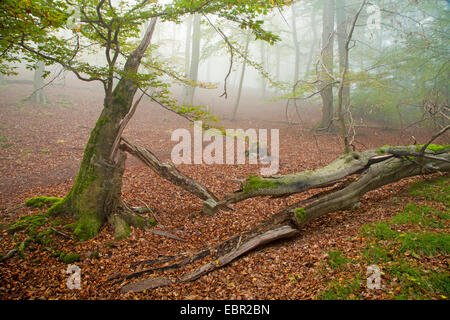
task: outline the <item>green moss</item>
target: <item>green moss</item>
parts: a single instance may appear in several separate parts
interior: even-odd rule
[[[362,286],[363,280],[362,282],[362,277],[359,275],[349,282],[343,282],[333,281],[329,284],[329,288],[321,293],[318,297],[318,299],[327,300],[341,300],[356,299],[360,298],[358,294]]]
[[[67,204],[71,198],[72,194],[72,189],[63,199],[59,199],[61,200],[56,202],[46,211],[47,215],[52,216],[56,216],[64,213],[67,209],[66,204],[67,206]]]
[[[268,178],[262,178],[258,176],[250,175],[249,175],[247,179],[244,181],[243,186],[243,193],[247,193],[261,189],[265,189],[276,188],[280,185],[279,184],[278,182],[272,179]]]
[[[8,226],[7,229],[8,232],[16,232],[21,230],[28,229],[29,234],[35,234],[37,229],[41,227],[48,222],[48,218],[46,215],[40,214],[36,214],[34,215],[21,217],[16,221]]]
[[[41,208],[44,206],[51,206],[58,202],[62,200],[61,198],[53,197],[40,196],[36,197],[30,198],[25,201],[25,206],[30,207],[37,208]]]
[[[157,224],[157,222],[155,218],[152,217],[148,219],[148,224],[151,226],[156,226]]]
[[[448,150],[446,149],[450,150],[450,145],[442,145],[430,144],[427,146],[427,150],[430,150],[436,153],[442,152]],[[420,151],[423,147],[425,145],[421,144],[423,145],[417,145],[416,147],[417,151]]]
[[[146,226],[147,224],[146,220],[138,215],[136,215],[136,217],[137,227],[142,228]],[[155,221],[156,223],[156,220]]]
[[[118,225],[116,222],[115,229],[115,240],[119,240],[123,239],[127,237],[131,234],[131,230],[132,231],[130,226],[127,222],[122,219],[121,220]]]
[[[66,253],[62,252],[59,257],[61,261],[62,261],[67,264],[73,263],[79,261],[80,259],[80,255],[76,253]]]
[[[298,208],[295,210],[295,214],[298,221],[301,222],[306,216],[306,210],[303,208]]]
[[[89,239],[93,237],[97,234],[99,230],[102,225],[102,223],[97,216],[93,212],[92,214],[84,213],[80,217],[76,223],[75,229],[73,233],[76,237],[83,241]]]

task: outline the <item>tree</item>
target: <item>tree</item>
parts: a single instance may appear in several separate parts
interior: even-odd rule
[[[334,32],[334,18],[335,4],[334,0],[323,0],[322,40],[321,59],[320,68],[321,72],[320,76],[322,84],[320,93],[322,98],[322,116],[321,127],[328,129],[331,125],[333,117],[333,74],[333,54]]]
[[[231,117],[231,120],[234,121],[236,117],[236,115],[239,105],[242,91],[246,67],[248,50],[250,41],[250,34],[248,34],[246,39],[244,52],[244,56],[240,78],[236,100]]]
[[[34,75],[33,86],[33,90],[34,90],[30,98],[30,100],[36,103],[41,104],[45,104],[47,103],[47,99],[46,94],[43,87],[44,87],[44,83],[45,65],[43,61],[39,61],[37,64],[36,69]]]
[[[294,83],[297,83],[299,76],[300,56],[300,46],[297,33],[296,18],[295,2],[294,2],[291,7],[291,11],[292,31],[292,40],[294,44],[295,61],[294,66]]]
[[[195,83],[198,79],[198,71],[200,59],[200,51],[201,29],[200,31],[201,25],[201,17],[199,14],[195,14],[193,18],[192,43],[192,48],[190,57],[191,57],[189,65],[189,80]],[[191,86],[187,88],[187,93],[184,104],[188,104],[192,106],[194,97],[195,90],[195,86]]]
[[[11,72],[10,63],[21,59],[17,53],[23,52],[28,63],[33,64],[40,60],[45,60],[47,64],[56,63],[73,72],[81,81],[101,81],[105,92],[103,109],[89,137],[77,177],[69,193],[48,210],[49,214],[70,216],[76,220],[75,235],[82,239],[87,239],[97,234],[101,226],[108,221],[114,228],[116,237],[123,237],[129,234],[130,226],[145,227],[146,221],[129,209],[120,196],[126,155],[120,146],[122,132],[134,113],[140,100],[146,96],[168,109],[181,114],[188,119],[210,119],[201,109],[178,106],[170,96],[167,84],[160,79],[165,74],[183,82],[183,77],[169,67],[163,66],[152,57],[147,56],[157,20],[178,22],[184,15],[198,13],[203,15],[214,14],[220,18],[232,21],[253,32],[257,38],[273,42],[278,38],[262,28],[263,22],[256,20],[256,15],[266,13],[278,5],[268,1],[250,1],[243,7],[240,2],[228,1],[205,2],[201,1],[188,2],[180,0],[165,5],[146,0],[133,2],[123,1],[115,5],[105,0],[74,1],[73,5],[80,12],[81,24],[67,33],[68,6],[65,2],[46,0],[16,2],[8,0],[2,3],[2,14],[0,22],[2,26],[11,25],[11,33],[1,37],[0,46],[4,53],[1,58],[1,68]],[[104,52],[107,62],[105,66],[95,66],[78,59],[86,48],[92,49],[95,45]],[[150,20],[144,35],[138,42],[139,26]],[[152,94],[147,93],[147,88],[152,88]],[[147,72],[138,72],[143,68],[147,68]],[[63,35],[55,33],[64,30]],[[138,90],[141,94],[135,99]],[[173,172],[164,168],[164,172]]]

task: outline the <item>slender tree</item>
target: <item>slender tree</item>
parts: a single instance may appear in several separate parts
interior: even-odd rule
[[[321,93],[322,101],[322,115],[321,128],[330,128],[333,117],[333,75],[332,77],[333,69],[333,53],[334,31],[334,16],[335,4],[334,0],[323,0],[322,46],[321,59],[321,72],[320,76],[322,83]]]
[[[231,119],[233,122],[235,120],[240,101],[243,85],[246,67],[248,52],[249,45],[250,41],[250,35],[247,35],[245,45],[244,57],[242,65],[242,67],[239,84],[238,91],[235,104],[233,110],[232,114]]]
[[[198,73],[200,58],[200,52],[201,30],[201,17],[199,14],[195,14],[193,18],[192,43],[191,57],[190,64],[189,79],[195,83],[198,79]],[[192,86],[188,87],[186,101],[185,99],[185,104],[193,105],[195,90],[195,85],[190,85]]]

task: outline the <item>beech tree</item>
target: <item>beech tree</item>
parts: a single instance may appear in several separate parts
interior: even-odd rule
[[[76,220],[75,235],[81,239],[87,239],[97,234],[101,226],[107,221],[114,226],[116,237],[129,235],[130,226],[145,227],[147,222],[124,203],[121,196],[122,177],[126,155],[120,147],[122,132],[134,113],[140,100],[146,96],[168,109],[181,114],[188,119],[212,119],[200,107],[178,105],[170,95],[169,84],[162,80],[162,75],[166,75],[185,83],[184,77],[167,66],[163,66],[148,54],[157,20],[179,22],[182,17],[189,14],[214,15],[220,19],[229,20],[252,32],[257,39],[273,42],[278,38],[263,29],[263,22],[256,17],[279,5],[269,1],[247,1],[244,6],[238,1],[175,1],[169,4],[161,4],[150,0],[128,1],[84,0],[62,1],[44,0],[19,2],[8,0],[1,3],[3,13],[0,24],[9,27],[9,34],[1,36],[0,45],[3,53],[0,65],[2,70],[12,73],[11,62],[26,61],[30,66],[41,60],[48,64],[59,64],[74,73],[78,79],[90,82],[96,81],[102,83],[104,90],[104,103],[102,111],[87,143],[78,174],[69,193],[48,210],[48,214],[69,216]],[[78,58],[93,47],[103,51],[107,62],[104,66],[92,65]],[[79,26],[68,31],[67,20],[72,14],[70,8],[80,13]],[[139,39],[140,26],[148,22],[143,38]],[[205,191],[197,184],[193,189]],[[151,87],[151,93],[146,92]]]

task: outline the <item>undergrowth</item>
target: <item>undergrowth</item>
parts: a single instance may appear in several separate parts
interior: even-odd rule
[[[435,205],[408,203],[403,210],[388,220],[367,224],[362,227],[358,236],[361,241],[361,246],[358,252],[349,253],[348,256],[338,250],[329,251],[327,261],[323,268],[329,272],[338,272],[338,276],[332,277],[326,284],[326,288],[319,292],[316,298],[329,300],[344,299],[365,299],[369,298],[386,299],[448,299],[450,295],[450,277],[448,259],[450,252],[450,235],[448,231],[450,226],[449,193],[449,177],[445,176],[436,179],[414,183],[408,191],[410,195],[433,201]],[[381,289],[369,289],[366,281],[368,280],[367,267],[375,264],[381,270]]]

